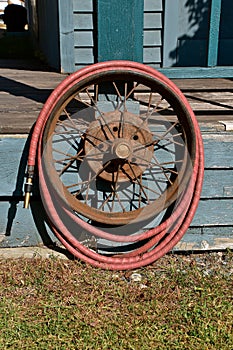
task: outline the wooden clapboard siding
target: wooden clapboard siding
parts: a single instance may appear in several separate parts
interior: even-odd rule
[[[228,169],[223,167],[221,168],[211,168],[205,169],[205,179],[202,192],[201,197],[204,200],[215,199],[229,199],[233,198],[233,173],[232,169]],[[206,149],[207,145],[205,148]]]
[[[224,132],[215,133],[203,132],[204,145],[205,149],[205,175],[203,189],[198,209],[193,221],[187,233],[178,247],[184,247],[185,243],[189,248],[192,244],[192,249],[200,249],[206,240],[212,249],[214,247],[214,243],[217,239],[221,247],[233,245],[233,218],[232,214],[233,202],[233,162],[232,158],[233,150],[233,134]],[[40,230],[42,230],[44,237],[55,239],[48,228],[45,223],[45,216],[39,202],[33,200],[31,212],[22,208],[23,178],[26,163],[25,163],[27,151],[27,136],[19,138],[17,137],[2,137],[0,140],[0,157],[3,165],[0,170],[0,223],[0,238],[2,246],[33,245],[44,242],[38,232],[38,222],[41,222]],[[10,226],[12,231],[6,233]]]
[[[94,37],[96,30],[94,20],[94,0],[88,0],[84,1],[82,0],[73,0],[73,12],[74,34],[74,54],[75,68],[76,70],[95,62],[94,55],[94,48],[95,42]]]
[[[142,61],[146,64],[159,69],[170,78],[233,77],[233,39],[231,25],[233,7],[230,0],[207,0],[202,3],[183,0],[142,0],[111,2],[100,0],[66,0],[37,1],[37,10],[34,1],[30,0],[28,6],[30,21],[30,28],[33,35],[39,43],[40,48],[50,66],[61,72],[70,73],[95,62],[112,59],[127,59],[131,48],[123,42],[128,40],[122,35],[117,35],[113,30],[109,38],[101,32],[98,22],[98,7],[100,3],[104,6],[113,6],[111,22],[122,22],[121,31],[132,32],[131,39],[136,33],[137,37],[133,42],[135,51],[137,50],[137,57],[142,54],[143,58],[133,60]],[[102,57],[99,51],[100,46],[110,49],[112,56]],[[122,8],[123,6],[128,8],[126,15],[122,16],[121,11],[116,11],[117,7]],[[143,30],[143,44],[140,34],[142,19],[144,23]],[[119,50],[110,47],[111,41],[117,41],[116,46]],[[134,21],[140,24],[134,26],[135,31],[130,29]]]
[[[84,1],[80,0],[73,0],[73,11],[74,33],[74,43],[75,69],[79,69],[85,66],[96,62],[97,58],[95,57],[96,41],[96,30],[97,32],[95,14],[96,9],[93,0],[88,0]],[[143,40],[143,62],[154,67],[161,67],[162,51],[162,25],[163,11],[162,0],[144,0],[144,17]]]
[[[143,54],[143,62],[153,67],[161,67],[162,57],[162,39],[163,17],[163,0],[144,0],[144,31]]]

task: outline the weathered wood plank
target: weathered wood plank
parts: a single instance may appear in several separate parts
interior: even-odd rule
[[[37,246],[43,244],[49,245],[53,242],[57,242],[57,240],[46,223],[46,217],[40,204],[33,201],[30,210],[23,209],[23,202],[0,202],[0,247]],[[192,224],[180,242],[175,246],[174,250],[205,250],[233,248],[233,225],[223,227],[221,226],[195,226]]]
[[[161,46],[162,42],[162,35],[161,30],[150,31],[146,31],[145,29],[144,34],[144,49],[145,51],[145,46]]]
[[[1,68],[0,89],[0,133],[29,132],[30,128],[37,117],[47,98],[52,91],[66,76],[53,72],[42,71],[46,68],[35,63],[31,63],[31,72],[29,62],[22,63],[22,67],[27,69],[20,69],[19,61],[10,61],[9,66],[13,68],[15,63],[17,69],[6,68]],[[232,101],[233,81],[226,79],[197,79],[177,80],[176,78],[175,82],[187,95],[191,96],[197,93],[195,103],[191,100],[191,104],[194,110],[198,115],[198,120],[204,121],[229,120],[233,120],[233,112],[231,115],[232,105]],[[91,60],[88,64],[87,59],[85,62],[77,61],[76,63],[78,68],[84,65],[90,64]],[[90,60],[94,58],[93,53],[89,52]],[[1,59],[0,66],[7,65]]]
[[[210,14],[210,21],[209,34],[208,49],[207,66],[208,66],[212,67],[217,65],[218,56],[219,40],[220,23],[221,13],[221,6],[222,0],[212,0]]]
[[[232,158],[233,150],[233,134],[227,134],[221,133],[223,134],[203,134],[204,147],[205,153],[205,168],[233,168],[233,156]]]
[[[180,242],[174,247],[173,251],[199,251],[214,250],[218,250],[233,249],[233,230],[232,228],[228,230],[228,234],[221,233],[218,228],[214,228],[211,233],[195,233],[188,230]]]
[[[223,79],[219,78],[213,79],[205,79],[201,78],[199,79],[172,79],[175,84],[181,89],[184,91],[189,90],[194,91],[194,90],[202,92],[219,91],[231,91],[232,93],[233,87],[233,80],[231,79]]]
[[[158,70],[169,78],[172,79],[181,78],[179,79],[193,78],[197,79],[198,78],[214,79],[215,78],[232,78],[233,76],[233,66],[221,67],[222,66],[218,66],[214,67],[185,67],[159,68]]]
[[[206,169],[205,174],[204,185],[202,195],[203,198],[209,198],[214,197],[219,198],[232,197],[233,175],[233,161],[232,157],[233,145],[233,134],[227,134],[229,135],[223,134],[203,134],[205,151],[205,163]],[[0,137],[0,157],[2,165],[0,169],[0,196],[10,196],[14,191],[16,186],[17,174],[19,169],[19,165],[27,139],[27,135],[23,135],[20,139],[16,134],[16,137]],[[24,158],[26,159],[26,148]]]
[[[222,170],[207,169],[209,170],[205,170],[203,187],[201,197],[202,199],[219,198],[233,198],[233,170],[221,169]]]
[[[229,199],[213,200],[200,200],[198,208],[196,214],[191,225],[192,226],[233,226],[233,214],[232,216],[233,208],[233,199]]]
[[[32,246],[37,246],[43,244],[50,244],[53,242],[57,241],[45,222],[46,217],[40,203],[32,203],[30,210],[23,209],[23,202],[11,201],[11,203],[7,202],[0,202],[0,247]]]
[[[144,29],[161,29],[162,27],[162,14],[160,13],[144,13]]]
[[[94,63],[94,59],[93,50],[92,48],[84,48],[80,47],[82,48],[75,48],[74,52],[75,56],[75,61],[77,65],[77,61],[80,64],[86,64],[88,65]]]
[[[93,30],[94,28],[93,18],[93,14],[91,13],[84,13],[86,14],[80,13],[74,13],[73,20],[74,18],[74,29],[77,30]]]
[[[84,0],[86,1],[80,0],[73,0],[73,10],[76,12],[92,12],[93,10],[93,0]]]
[[[94,45],[93,32],[93,31],[89,30],[91,31],[78,31],[74,32],[74,35],[75,47],[92,47],[92,49]]]
[[[18,114],[20,113],[1,113],[0,130],[0,135],[3,134],[12,134],[16,133],[20,134],[29,133],[40,112],[39,110],[33,112],[29,110],[25,110],[24,113]]]
[[[40,111],[48,97],[56,86],[65,78],[62,75],[54,72],[34,71],[4,68],[1,69],[0,86],[0,133],[15,133],[29,132]],[[36,69],[40,69],[37,66]]]
[[[159,47],[155,47],[151,48],[145,48],[143,54],[143,60],[145,63],[154,62],[159,63],[161,60],[161,48]]]
[[[23,137],[24,138],[0,138],[0,157],[1,161],[0,174],[0,196],[12,196],[13,194],[16,196],[21,196],[23,193],[23,188],[24,176],[26,167],[27,155],[27,146],[26,144],[27,138]]]
[[[150,12],[157,11],[162,11],[163,9],[163,1],[161,0],[144,0],[144,11]]]

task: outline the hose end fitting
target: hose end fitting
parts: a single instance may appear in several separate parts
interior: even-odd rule
[[[27,174],[27,178],[24,189],[25,194],[24,201],[24,208],[28,209],[29,207],[30,197],[32,192],[33,180],[34,171],[34,167],[29,167],[28,170]]]
[[[28,177],[30,178],[27,178],[27,180],[25,184],[25,191],[24,204],[24,208],[28,209],[29,207],[30,197],[32,190],[32,178]]]

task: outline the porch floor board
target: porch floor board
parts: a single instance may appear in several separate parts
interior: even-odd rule
[[[28,133],[36,119],[46,100],[55,87],[67,76],[51,71],[46,71],[46,67],[41,65],[36,62],[27,62],[0,60],[0,134],[13,134]],[[220,121],[233,121],[233,79],[174,79],[175,84],[181,89],[186,96],[198,119],[202,123],[217,123]]]

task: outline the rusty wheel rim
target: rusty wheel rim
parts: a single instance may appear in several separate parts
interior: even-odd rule
[[[192,165],[193,143],[189,141],[192,136],[192,127],[187,117],[185,108],[170,89],[151,77],[130,72],[113,72],[105,74],[98,74],[76,84],[61,98],[60,103],[55,106],[45,128],[43,139],[43,166],[49,182],[63,201],[85,220],[112,225],[123,225],[134,222],[147,220],[158,214],[176,200],[189,181],[192,171]]]

